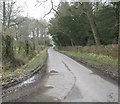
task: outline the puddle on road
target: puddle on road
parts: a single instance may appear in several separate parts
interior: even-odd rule
[[[34,76],[21,83],[21,85],[25,85],[30,84],[34,82],[35,82],[36,78],[36,76]]]
[[[41,76],[35,75],[26,80],[16,85],[10,87],[6,89],[3,89],[3,95],[7,93],[9,93],[13,91],[15,91],[15,92],[20,88],[27,86],[35,82],[38,78],[39,77]]]

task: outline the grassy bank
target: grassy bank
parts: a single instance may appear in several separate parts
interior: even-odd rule
[[[99,55],[99,54],[104,56],[108,56],[113,58],[116,59],[118,58],[118,46],[119,45],[115,44],[110,45],[112,44],[108,45],[102,45],[98,46],[94,45],[88,46],[78,46],[70,47],[72,46],[59,47],[60,50],[71,51],[76,51],[84,53],[88,52],[86,53],[93,53],[97,55]]]
[[[42,51],[33,58],[26,64],[18,69],[14,71],[9,71],[9,70],[2,73],[2,79],[3,83],[10,80],[14,78],[17,78],[22,77],[29,74],[30,72],[31,71],[38,67],[38,66],[43,64],[47,56],[47,52],[46,49]]]
[[[97,66],[109,66],[115,69],[117,69],[118,65],[118,60],[113,58],[109,56],[102,55],[98,54],[100,55],[92,53],[86,53],[75,51],[60,51],[68,55],[76,58],[84,61],[90,64]]]

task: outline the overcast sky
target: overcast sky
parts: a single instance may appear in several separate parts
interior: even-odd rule
[[[48,2],[42,3],[42,5],[40,5],[34,6],[37,4],[36,0],[16,0],[18,5],[21,7],[22,7],[23,13],[22,11],[21,15],[26,16],[33,17],[37,19],[43,18],[43,16],[47,13],[48,13],[51,8],[51,5],[50,0],[46,1]],[[45,18],[47,21],[52,17],[55,15],[52,13],[50,13],[50,14],[45,17]],[[53,0],[55,6],[56,5],[57,6],[59,4],[60,0]],[[41,1],[45,1],[43,0],[38,0]]]
[[[35,5],[38,3],[36,2],[37,0],[15,0],[17,3],[17,5],[21,7],[23,11],[21,14],[21,15],[26,16],[32,17],[38,19],[43,18],[46,13],[48,13],[51,8],[51,4],[50,0],[47,0],[47,2],[43,3],[41,4],[43,5],[39,5],[39,3],[36,7]],[[73,2],[78,1],[85,1],[83,2],[88,1],[90,0],[53,0],[55,6],[58,6],[59,2],[68,1],[75,1]],[[51,18],[55,16],[53,15],[55,14],[51,13],[50,14],[45,17],[45,18],[47,21]],[[46,1],[44,0],[39,0],[37,1]],[[94,1],[100,1],[98,0],[91,0]]]

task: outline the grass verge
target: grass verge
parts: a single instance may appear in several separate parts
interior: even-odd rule
[[[110,66],[114,68],[115,69],[117,69],[118,65],[118,60],[113,58],[109,56],[102,55],[98,55],[93,53],[85,53],[73,51],[60,51],[70,56],[74,57],[78,59],[80,59],[87,62],[87,63],[92,64],[96,66]]]
[[[30,74],[31,71],[36,70],[34,69],[41,65],[43,65],[45,60],[47,56],[47,52],[46,49],[42,51],[32,59],[25,65],[18,69],[13,72],[11,71],[7,71],[2,73],[2,81],[3,85],[5,82],[9,82],[11,79],[18,78],[25,76],[29,74]]]

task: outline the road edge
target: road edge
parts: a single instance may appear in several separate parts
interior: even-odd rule
[[[81,60],[77,58],[64,53],[64,52],[59,51],[61,50],[55,50],[59,52],[60,52],[60,53],[65,55],[77,62],[81,64],[86,67],[87,67],[91,70],[95,72],[96,72],[96,74],[104,76],[103,77],[103,78],[108,80],[113,83],[118,85],[118,77],[114,76],[111,75],[111,72],[109,72],[105,70],[105,71],[101,69],[103,68],[100,68],[94,65],[90,64],[85,61]]]
[[[46,65],[47,62],[47,59],[48,59],[48,52],[46,52],[46,57],[43,63],[44,63],[36,67],[36,68],[29,72],[27,75],[24,76],[22,78],[18,78],[13,80],[13,81],[11,81],[9,83],[2,85],[2,90],[4,90],[10,87],[15,86],[16,85],[23,82],[24,81],[30,78],[40,71],[42,72],[42,68]],[[48,51],[48,50],[47,50]],[[42,74],[43,74],[43,73]]]

